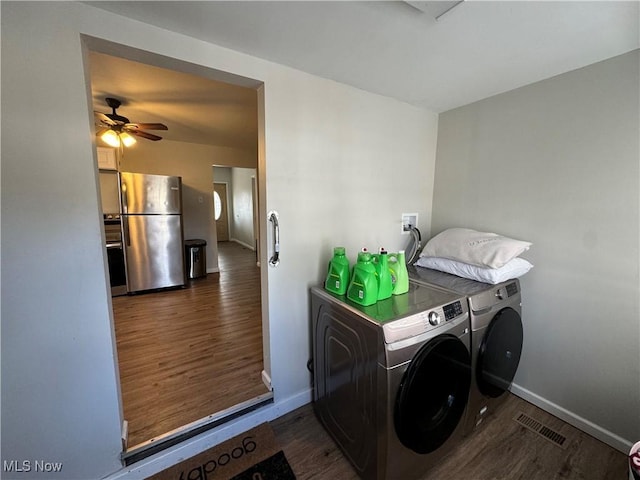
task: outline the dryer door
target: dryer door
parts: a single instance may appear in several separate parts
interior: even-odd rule
[[[420,454],[432,452],[444,444],[455,430],[465,410],[469,394],[471,379],[470,356],[467,348],[461,340],[452,335],[442,335],[433,339],[420,349],[409,365],[397,392],[394,414],[394,421],[396,433],[403,445]]]
[[[490,323],[482,340],[478,353],[476,371],[477,385],[482,394],[494,398],[498,397],[506,391],[511,384],[516,373],[521,355],[523,340],[523,329],[520,315],[513,308],[504,308],[497,313]]]

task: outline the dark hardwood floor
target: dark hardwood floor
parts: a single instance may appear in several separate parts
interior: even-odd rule
[[[129,424],[128,444],[130,448],[173,430],[268,392],[260,376],[263,366],[260,277],[254,252],[233,242],[220,242],[219,247],[220,273],[210,274],[203,278],[191,280],[188,288],[112,298],[124,415]]]
[[[483,427],[467,438],[434,468],[420,478],[424,480],[627,480],[627,456],[516,396],[510,395],[505,404],[484,422]],[[357,475],[332,439],[317,420],[309,404],[271,422],[272,427],[298,480],[313,479],[358,479]],[[566,448],[561,448],[513,420],[520,411],[567,437]]]

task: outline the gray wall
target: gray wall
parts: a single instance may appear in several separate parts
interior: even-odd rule
[[[524,351],[514,391],[621,449],[640,439],[639,202],[639,55],[637,51],[481,101],[440,115],[432,230],[434,234],[454,225],[490,231],[533,242],[533,247],[524,256],[536,267],[522,279],[523,297]]]
[[[231,183],[231,167],[222,167],[214,166],[213,168],[214,182]]]

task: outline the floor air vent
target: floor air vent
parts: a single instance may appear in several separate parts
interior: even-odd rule
[[[566,437],[546,426],[529,416],[521,412],[519,412],[514,419],[518,423],[528,429],[539,435],[561,448],[565,449],[568,443]]]

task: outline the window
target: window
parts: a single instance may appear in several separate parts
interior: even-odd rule
[[[220,197],[218,193],[214,190],[213,194],[214,198],[214,218],[216,221],[220,219],[222,211],[222,202]]]

